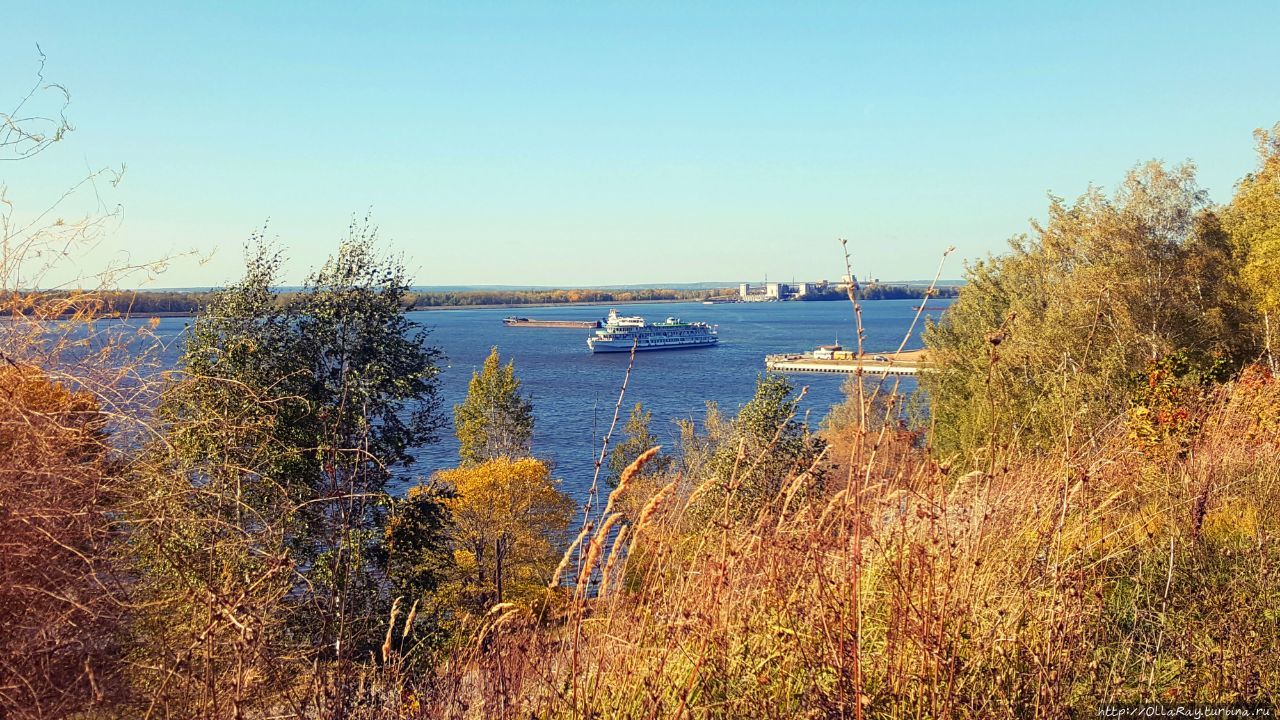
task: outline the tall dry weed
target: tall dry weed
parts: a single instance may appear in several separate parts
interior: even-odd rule
[[[1280,666],[1270,649],[1280,645],[1279,553],[1268,519],[1280,512],[1280,466],[1275,453],[1280,421],[1280,388],[1266,371],[1252,370],[1205,401],[1203,428],[1186,454],[1156,459],[1132,443],[1121,416],[1096,435],[1053,457],[992,447],[987,470],[958,474],[929,454],[926,436],[903,429],[895,384],[867,374],[850,387],[846,421],[829,426],[822,471],[846,479],[814,495],[788,493],[799,471],[779,484],[784,489],[752,517],[691,515],[703,479],[672,477],[645,487],[646,497],[619,501],[633,518],[627,553],[615,562],[624,578],[602,595],[579,594],[560,615],[494,636],[489,648],[450,660],[455,684],[423,704],[432,713],[450,717],[686,717],[1057,718],[1092,712],[1109,701],[1277,702]],[[504,677],[500,698],[484,677]]]

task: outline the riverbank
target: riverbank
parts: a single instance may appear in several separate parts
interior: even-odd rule
[[[515,309],[524,308],[589,307],[614,307],[622,305],[653,305],[683,303],[703,303],[702,299],[671,299],[584,301],[529,303],[499,303],[456,305],[416,306],[408,308],[409,312],[425,312],[471,310]],[[124,313],[102,313],[98,318],[119,319],[174,318],[192,317],[199,313],[193,311],[141,311]],[[717,303],[716,304],[730,304],[746,306],[757,306],[772,305],[777,303],[751,302]],[[860,302],[875,302],[880,299],[860,299]]]
[[[587,301],[565,302],[531,303],[505,303],[462,305],[416,306],[409,308],[410,312],[423,311],[438,311],[484,309],[548,308],[563,307],[608,306],[652,304],[688,303],[698,303],[703,301],[695,299],[678,299],[669,299],[637,300],[623,301]]]
[[[408,312],[429,311],[483,310],[502,309],[602,306],[684,303],[696,303],[702,301],[686,299],[660,299],[655,300],[611,301],[589,301],[550,303],[522,303],[426,306],[416,306],[408,308]],[[193,311],[165,311],[145,312],[116,313],[102,313],[98,319],[124,319],[175,318],[194,317],[197,313]]]

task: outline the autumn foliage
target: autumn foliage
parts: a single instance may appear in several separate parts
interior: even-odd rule
[[[557,561],[567,528],[575,510],[575,503],[558,488],[546,463],[533,458],[501,458],[438,473],[433,480],[448,488],[450,497],[443,502],[452,519],[452,536],[457,567],[467,604],[483,614],[490,606],[514,599],[529,599],[531,591],[543,589]]]
[[[31,293],[29,289],[94,226],[15,224],[0,213],[0,638],[0,717],[393,720],[436,718],[1053,718],[1095,715],[1103,702],[1280,704],[1280,396],[1271,343],[1280,252],[1277,130],[1259,133],[1260,162],[1227,208],[1211,205],[1188,166],[1140,165],[1111,196],[1091,187],[1074,202],[1052,199],[1047,222],[1013,241],[1008,254],[973,264],[956,304],[925,334],[935,366],[911,404],[887,381],[859,372],[820,431],[798,416],[801,392],[781,377],[763,376],[742,408],[681,422],[679,448],[654,448],[642,406],[599,453],[596,482],[582,508],[563,493],[549,463],[537,457],[531,402],[495,347],[453,415],[462,450],[457,467],[420,478],[413,453],[441,431],[440,353],[404,310],[414,299],[401,264],[378,255],[374,225],[354,218],[338,251],[291,296],[277,294],[282,257],[260,243],[243,280],[214,293],[187,333],[177,362],[159,371],[111,337],[147,338],[147,324],[94,324],[105,305],[88,293]],[[0,145],[27,157],[61,137],[22,130],[11,115],[0,115]],[[593,296],[556,291],[567,302]]]
[[[114,601],[116,578],[109,563],[112,534],[109,512],[115,488],[104,442],[105,418],[90,395],[71,390],[35,367],[19,365],[0,366],[0,545],[0,714],[53,718],[78,707],[104,700],[118,669],[115,630],[120,611]]]

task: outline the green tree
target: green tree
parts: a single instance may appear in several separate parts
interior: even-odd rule
[[[513,360],[503,367],[496,345],[485,360],[481,371],[473,373],[465,401],[454,408],[455,431],[460,444],[460,458],[463,464],[476,464],[501,457],[514,458],[527,457],[530,452],[534,420],[531,401],[520,394],[520,382],[515,376]]]
[[[641,403],[636,403],[632,409],[624,429],[625,439],[614,447],[610,454],[608,481],[611,487],[617,484],[623,471],[645,451],[659,444],[658,439],[649,429],[652,413],[644,409]],[[641,472],[647,475],[662,475],[670,468],[672,460],[669,456],[659,455],[648,462]]]
[[[195,319],[183,356],[158,409],[166,431],[139,472],[140,494],[148,499],[135,518],[134,550],[147,609],[139,623],[157,656],[171,658],[156,679],[169,695],[201,694],[212,677],[239,689],[224,696],[236,707],[250,686],[287,673],[288,665],[272,658],[357,660],[379,642],[387,597],[386,511],[393,503],[385,488],[412,460],[410,450],[434,439],[440,425],[437,379],[440,353],[427,344],[424,330],[403,316],[401,300],[409,284],[399,263],[375,256],[376,229],[354,222],[337,253],[294,294],[282,299],[273,292],[282,259],[259,246],[242,281],[218,293],[208,310]],[[173,656],[166,648],[195,647],[189,656]]]
[[[810,467],[824,447],[824,441],[809,432],[809,428],[796,417],[800,399],[785,376],[768,374],[758,378],[755,394],[740,410],[728,429],[708,423],[709,436],[718,438],[704,451],[708,456],[705,471],[713,477],[715,491],[707,494],[711,508],[721,505],[727,500],[734,515],[748,518],[777,496],[789,480]],[[820,486],[822,477],[815,471],[811,488]]]
[[[1246,175],[1238,184],[1232,201],[1222,211],[1222,227],[1230,236],[1238,253],[1244,258],[1242,277],[1264,319],[1264,344],[1269,360],[1272,355],[1273,318],[1280,314],[1280,123],[1276,123],[1270,131],[1259,129],[1255,131],[1259,163],[1255,171]]]
[[[314,413],[296,386],[297,368],[279,350],[288,343],[288,324],[271,291],[282,259],[260,246],[248,259],[244,278],[218,293],[205,312],[195,318],[177,370],[168,379],[157,412],[163,434],[135,463],[133,496],[141,500],[129,512],[131,559],[137,579],[133,592],[139,606],[133,630],[138,671],[134,678],[141,696],[155,698],[178,714],[234,714],[237,708],[267,702],[277,688],[289,683],[286,657],[312,652],[309,639],[291,637],[286,599],[301,582],[292,550],[303,542],[304,528],[294,510],[311,498],[310,483],[320,472],[310,448],[315,446]],[[251,617],[254,631],[245,634],[240,627]],[[210,694],[209,683],[231,691]],[[234,606],[235,614],[221,612]]]
[[[386,567],[391,596],[404,598],[410,605],[419,604],[422,610],[415,614],[414,630],[431,634],[440,640],[448,635],[443,616],[449,609],[452,599],[439,590],[456,575],[452,534],[453,527],[446,501],[454,497],[452,493],[433,485],[418,485],[409,489],[404,498],[395,503],[386,528]]]
[[[926,327],[924,339],[936,371],[921,376],[919,383],[930,399],[934,447],[969,464],[994,461],[978,458],[989,450],[1013,446],[1045,449],[1089,441],[1093,433],[1125,409],[1130,388],[1147,365],[1177,351],[1209,363],[1216,357],[1234,364],[1247,356],[1252,345],[1247,314],[1232,283],[1236,268],[1230,246],[1195,179],[1193,166],[1185,165],[1171,169],[1153,161],[1130,172],[1112,198],[1092,187],[1072,205],[1052,197],[1047,224],[1034,224],[1032,235],[1013,238],[1007,255],[987,258],[966,268],[966,286],[941,320]]]
[[[314,457],[321,471],[309,487],[314,500],[305,507],[308,575],[314,587],[324,589],[313,595],[311,609],[325,644],[340,649],[345,642],[358,654],[381,634],[383,596],[378,585],[386,507],[391,503],[385,489],[397,470],[413,464],[412,449],[435,440],[442,424],[437,380],[440,351],[426,344],[426,331],[404,315],[402,300],[410,285],[399,263],[375,257],[376,229],[353,223],[348,239],[318,272],[308,279],[296,300],[289,307],[290,349],[301,365],[297,378],[312,410],[316,429]]]

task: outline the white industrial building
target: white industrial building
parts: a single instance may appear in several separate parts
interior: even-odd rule
[[[741,283],[739,287],[740,299],[748,302],[761,301],[784,300],[798,298],[820,290],[825,290],[828,286],[827,280],[812,282],[797,282],[789,283],[767,282],[757,285],[753,285],[749,283]]]

